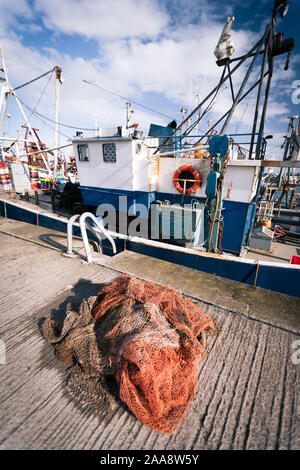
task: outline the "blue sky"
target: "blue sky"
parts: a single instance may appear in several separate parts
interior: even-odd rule
[[[196,92],[202,99],[217,83],[222,70],[215,64],[214,50],[228,14],[236,17],[231,31],[235,47],[235,56],[239,56],[248,50],[262,34],[271,16],[273,0],[230,0],[226,3],[218,0],[92,0],[0,0],[2,14],[0,18],[0,39],[7,63],[10,81],[13,87],[25,82],[57,65],[62,66],[64,81],[61,90],[61,103],[60,122],[80,127],[94,128],[96,120],[103,127],[125,125],[126,109],[124,100],[101,89],[83,83],[79,78],[87,80],[160,112],[156,113],[135,105],[132,121],[140,123],[140,128],[147,132],[151,122],[166,125],[173,118],[180,122],[182,106],[191,109],[197,104]],[[278,21],[277,30],[284,33],[284,38],[295,37],[295,47],[288,72],[283,71],[285,56],[276,58],[274,75],[266,126],[266,132],[275,135],[268,147],[278,155],[281,151],[279,146],[286,131],[288,116],[299,112],[299,105],[294,105],[291,100],[293,80],[300,79],[300,40],[298,30],[300,7],[299,0],[293,0],[287,18]],[[20,90],[18,94],[22,101],[50,119],[54,119],[54,77],[48,77]],[[247,100],[239,105],[230,126],[229,132],[248,132],[256,96],[252,94]],[[205,130],[209,120],[217,119],[230,105],[230,90],[226,84],[221,91],[211,111],[200,127]],[[11,98],[7,110],[11,117],[5,120],[4,131],[9,135],[14,136],[18,127],[25,123]],[[51,147],[54,138],[53,123],[31,116],[31,125],[39,128],[42,139]],[[76,131],[66,127],[60,127],[60,141],[63,145]],[[236,74],[234,81],[237,90],[245,71],[245,67]],[[256,80],[258,70],[254,69],[252,80]],[[27,115],[32,114],[25,108]]]

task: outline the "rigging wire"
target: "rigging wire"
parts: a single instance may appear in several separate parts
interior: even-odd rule
[[[217,94],[215,97],[214,101],[213,101],[209,107],[208,111],[207,109],[207,114],[206,119],[208,119],[212,111],[214,106],[215,106],[219,99],[220,95]],[[227,88],[228,87],[224,87],[220,88],[220,90],[223,90]],[[208,120],[207,122],[209,122]]]
[[[221,77],[218,84],[215,92],[211,100],[204,111],[195,121],[189,128],[187,128],[183,135],[188,135],[195,127],[205,115],[207,113],[211,111],[214,105],[215,100],[221,88],[221,84],[224,76],[225,74],[225,67],[224,67],[222,72]]]
[[[120,98],[124,100],[129,101],[134,104],[140,107],[164,117],[171,120],[175,120],[174,118],[158,111],[152,108],[142,104],[136,101],[121,95],[98,84],[85,79],[80,78],[73,74],[64,70],[64,74],[66,74],[82,82],[100,89],[104,91]],[[53,75],[54,70],[55,72],[55,67],[43,74],[21,85],[17,86],[14,90],[15,91],[36,81],[51,73],[50,80]],[[66,124],[59,122],[58,124],[63,127],[66,127],[71,129],[75,129],[89,131],[95,131],[98,129],[92,128],[88,128]],[[30,109],[31,113],[36,115],[53,123],[57,123],[54,120],[36,111],[37,105],[34,108],[34,113],[31,108],[27,104],[27,109]]]
[[[88,81],[88,80],[80,78],[73,74],[64,70],[64,74],[66,74],[82,82],[98,88],[122,99],[130,102],[136,105],[149,111],[153,112],[171,120],[175,120],[174,118],[167,115],[156,110],[131,99],[132,98],[125,97],[96,83]]]
[[[64,73],[72,76],[78,79],[79,80],[97,87],[103,89],[108,92],[113,94],[121,98],[129,101],[130,99],[117,94],[117,93],[111,91],[104,88],[99,85],[93,83],[83,79],[81,79],[68,72],[64,72]],[[57,123],[61,126],[66,127],[72,129],[90,131],[95,131],[98,129],[94,128],[87,128],[78,126],[74,126],[60,122]],[[57,122],[56,121],[36,111],[36,106],[33,111],[27,104],[27,109],[29,109],[32,113],[33,114],[37,116],[53,123]],[[174,119],[169,116],[163,114],[150,108],[131,100],[131,102],[151,111],[161,115],[170,119]],[[22,102],[24,106],[26,105]]]
[[[275,149],[276,148],[278,148],[282,146],[282,144],[279,144],[270,148],[268,148],[268,152]]]
[[[53,127],[46,123],[43,119],[44,119],[55,124],[57,122],[52,119],[38,112],[36,109],[53,75],[55,68],[53,68],[45,73],[15,88],[14,91],[34,82],[51,73],[51,75],[37,103],[33,109],[23,101],[19,98],[22,103],[31,113],[30,119],[34,115],[40,119],[44,124],[53,129]],[[174,118],[142,104],[130,99],[104,87],[103,86],[85,79],[78,77],[70,72],[64,71],[64,73],[82,82],[90,85],[105,91],[124,100],[129,101],[138,106],[172,120],[176,120]],[[221,87],[219,85],[212,99],[200,117],[186,130],[184,134],[190,133],[191,131],[203,117],[206,113],[211,111],[215,100]],[[86,128],[78,126],[74,126],[58,122],[59,126],[66,127],[72,129],[91,131],[95,131],[95,128]],[[60,131],[59,132],[63,137],[71,138]]]
[[[28,121],[30,120],[33,114],[35,114],[36,111],[35,111],[41,100],[46,91],[47,88],[53,75],[54,69],[52,69],[52,70],[43,75],[37,78],[41,78],[49,73],[51,73],[51,74],[42,91],[33,109],[26,106],[24,102],[22,100],[23,105],[27,107],[31,113],[30,117],[26,120]],[[14,145],[19,142],[21,138],[23,133],[25,132],[25,128],[23,127],[20,132],[18,136],[11,144],[9,148],[10,148]],[[19,101],[21,101],[20,97],[19,99],[18,97]]]
[[[98,129],[94,128],[87,128],[65,124],[60,122],[58,122],[58,125],[69,128],[73,129],[91,131],[95,131]],[[34,110],[34,114],[37,116],[53,123],[56,123],[56,121]],[[29,109],[29,106],[28,107]]]
[[[43,89],[39,98],[34,108],[33,109],[34,112],[36,112],[36,110],[42,98],[45,93],[48,86],[53,75],[54,70],[53,70],[50,76],[49,77],[49,78]]]
[[[24,106],[38,118],[42,121],[45,125],[53,130],[55,130],[55,128],[43,120],[37,112],[36,112],[28,105],[22,100],[18,97],[19,100],[23,105]],[[72,139],[71,137],[67,135],[60,131],[57,132],[66,138],[71,139]]]
[[[36,110],[42,98],[45,93],[48,86],[53,75],[54,69],[51,72],[51,74],[42,91],[41,94],[34,107],[31,111],[30,117],[28,118],[28,122],[29,121],[34,113],[36,113]],[[24,127],[21,131],[19,136],[16,142],[20,139],[20,137],[25,130]],[[20,101],[20,98],[19,99]]]
[[[54,66],[52,69],[45,73],[21,85],[13,89],[15,91],[36,81],[51,73],[49,80],[38,101],[34,108],[34,112],[43,118],[54,123],[56,123],[57,122],[53,120],[46,116],[42,114],[37,112],[36,109],[39,103],[41,98],[44,93],[46,88],[52,77],[55,70]],[[85,128],[77,126],[73,126],[65,124],[58,122],[59,125],[65,127],[82,130],[93,131],[97,130],[93,128]],[[31,116],[29,117],[32,117],[33,112],[31,109]]]
[[[54,68],[46,74],[51,73],[51,74],[45,88],[44,88],[40,97],[34,108],[32,110],[27,104],[27,109],[31,110],[31,115],[29,119],[31,118],[33,114],[37,116],[47,120],[55,124],[57,122],[56,121],[38,112],[36,109],[42,97],[45,92],[48,85],[52,77],[55,70]],[[80,130],[92,131],[96,131],[96,129],[94,128],[85,128],[77,126],[73,126],[59,122],[58,121],[58,125],[69,128]],[[19,99],[24,105],[25,107],[25,103],[19,98]],[[45,74],[37,78],[42,78],[40,77],[47,75]],[[25,86],[25,85],[26,84],[22,85]],[[27,82],[30,83],[32,82]],[[21,87],[16,87],[19,88]]]
[[[253,88],[250,93],[248,97],[247,102],[245,106],[244,110],[239,120],[238,121],[235,132],[236,135],[238,130],[238,129],[241,122],[248,108],[250,101],[251,96],[254,90],[254,88]],[[260,71],[259,70],[256,81],[254,83],[259,79],[260,75]]]
[[[42,78],[48,74],[52,72],[53,73],[55,69],[55,67],[53,68],[47,72],[27,82],[21,85],[20,85],[13,89],[15,91],[36,81]]]

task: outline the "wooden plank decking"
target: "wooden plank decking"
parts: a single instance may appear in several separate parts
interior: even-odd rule
[[[286,296],[286,312],[280,311],[284,297],[279,294],[278,303],[274,300],[274,321],[257,312],[252,290],[250,315],[242,309],[216,306],[212,299],[204,301],[205,279],[188,268],[175,267],[169,263],[125,252],[112,259],[103,259],[103,265],[87,264],[78,259],[65,258],[49,240],[56,235],[49,230],[1,218],[0,223],[1,292],[0,337],[6,347],[6,364],[0,365],[0,449],[236,449],[300,449],[299,420],[299,385],[300,365],[294,365],[291,359],[293,341],[299,339],[299,303]],[[62,309],[70,299],[87,297],[98,292],[102,285],[116,277],[126,266],[134,274],[169,283],[198,298],[203,310],[217,320],[222,329],[220,335],[210,341],[207,361],[202,362],[199,373],[198,392],[187,417],[173,436],[168,436],[149,429],[122,407],[111,414],[100,417],[76,404],[66,392],[64,386],[66,365],[61,364],[54,356],[52,347],[44,341],[39,332],[38,323],[41,318],[49,315],[53,309]],[[207,289],[215,283],[215,289],[219,289],[218,300],[222,297],[221,281],[208,276]],[[176,277],[176,272],[185,279],[190,279],[189,283]],[[60,233],[60,242],[65,245],[65,237]],[[245,305],[236,303],[240,299],[234,298],[234,306]],[[272,292],[273,300],[278,295]]]

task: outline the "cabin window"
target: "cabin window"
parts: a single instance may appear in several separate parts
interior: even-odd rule
[[[103,146],[103,161],[107,163],[115,163],[116,161],[116,147],[114,143],[105,143],[107,144],[102,144]]]
[[[78,150],[78,155],[79,161],[89,161],[89,152],[88,145],[86,144],[80,144],[77,146]]]

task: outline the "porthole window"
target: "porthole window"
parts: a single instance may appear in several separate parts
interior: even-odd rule
[[[103,145],[103,161],[106,163],[115,163],[116,161],[116,147],[114,143],[106,143],[101,145]]]

